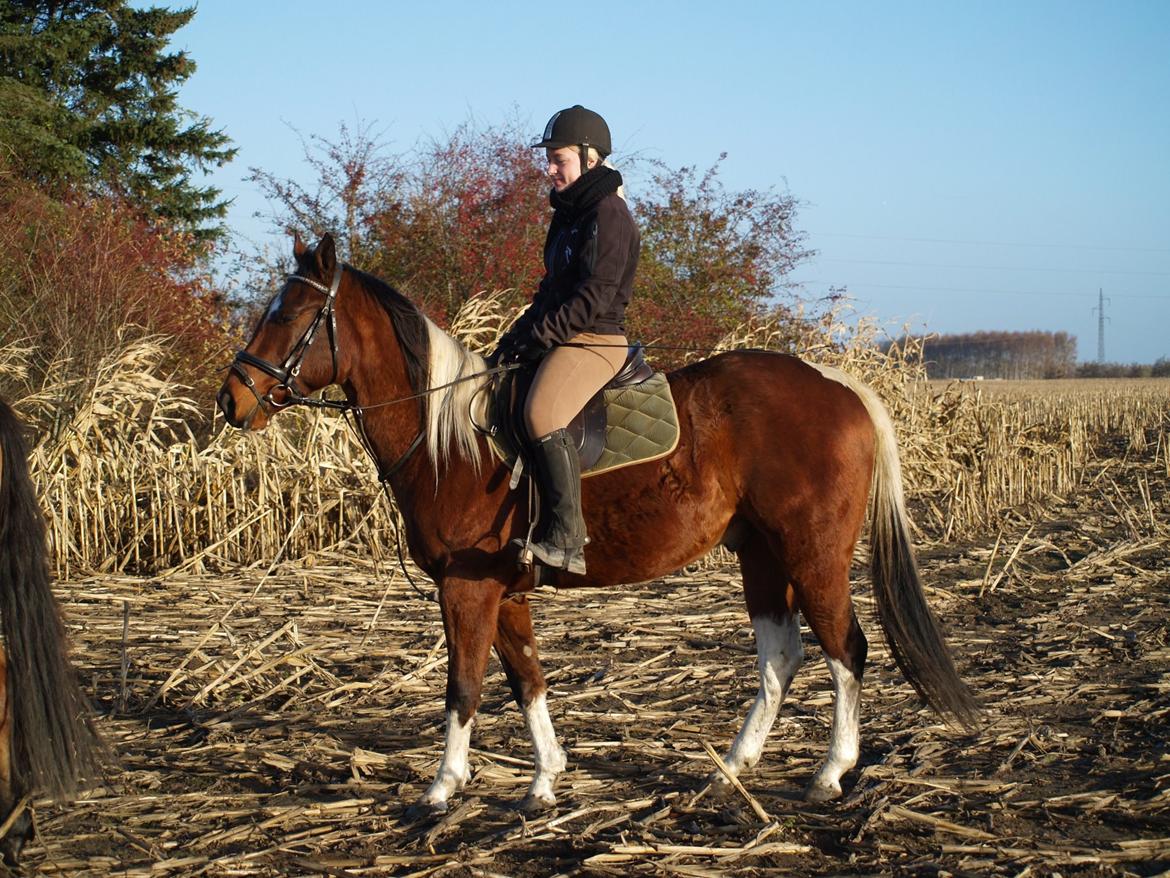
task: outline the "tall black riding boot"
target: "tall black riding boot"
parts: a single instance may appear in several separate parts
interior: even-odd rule
[[[565,429],[558,429],[532,443],[533,459],[547,517],[547,527],[541,542],[533,542],[529,547],[535,557],[547,566],[579,574],[586,572],[583,548],[588,541],[581,506],[580,464],[577,450]]]

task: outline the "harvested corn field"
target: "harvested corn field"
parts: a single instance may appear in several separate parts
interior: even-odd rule
[[[855,595],[871,647],[862,708],[862,758],[838,803],[810,806],[799,795],[824,754],[831,715],[829,676],[813,639],[805,632],[806,655],[759,767],[743,776],[743,791],[720,801],[702,791],[716,752],[725,752],[756,692],[754,645],[733,567],[712,566],[625,589],[538,594],[533,600],[554,723],[569,754],[556,812],[531,819],[514,812],[533,767],[523,722],[493,662],[472,743],[472,781],[444,819],[423,825],[403,821],[404,810],[429,784],[442,750],[445,653],[438,610],[390,572],[319,552],[313,565],[254,567],[232,577],[103,577],[62,583],[79,666],[107,714],[100,723],[121,758],[108,787],[71,806],[38,805],[39,839],[26,850],[26,863],[46,874],[209,875],[768,875],[1155,875],[1170,869],[1170,574],[1165,425],[1139,450],[1119,435],[1096,449],[1064,496],[1003,514],[989,536],[928,542],[919,549],[929,597],[947,627],[960,670],[986,704],[986,726],[976,735],[947,730],[922,709],[885,652],[862,571],[855,572]]]

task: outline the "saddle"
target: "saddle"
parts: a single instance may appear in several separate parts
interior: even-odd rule
[[[583,478],[623,466],[655,459],[671,453],[677,445],[679,432],[677,413],[665,374],[654,371],[644,359],[644,346],[639,343],[631,345],[624,365],[569,424],[567,430],[578,452]],[[535,373],[534,367],[502,374],[490,392],[486,433],[495,452],[507,463],[513,464],[528,441],[522,418],[523,404]]]

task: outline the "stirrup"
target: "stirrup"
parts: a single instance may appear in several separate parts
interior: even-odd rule
[[[529,559],[529,567],[533,558],[551,569],[563,570],[570,573],[582,575],[586,574],[586,565],[582,548],[568,549],[536,542],[529,542],[516,538],[510,542],[520,549],[522,567],[525,559]]]

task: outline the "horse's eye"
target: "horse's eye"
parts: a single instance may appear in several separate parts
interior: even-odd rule
[[[293,324],[305,313],[307,308],[287,305],[287,304],[270,313],[269,318],[269,322],[275,325],[282,326]]]

